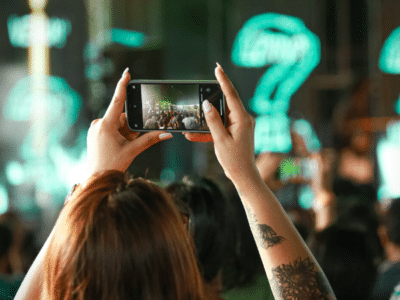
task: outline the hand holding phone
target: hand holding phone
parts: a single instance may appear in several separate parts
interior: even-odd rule
[[[149,147],[161,141],[172,137],[171,133],[161,132],[149,132],[139,136],[138,132],[133,133],[127,130],[126,125],[127,123],[126,116],[123,112],[125,99],[126,86],[130,78],[127,68],[118,83],[115,93],[107,110],[103,118],[94,120],[89,129],[87,138],[88,176],[94,175],[97,172],[109,170],[117,170],[125,172],[135,157]]]
[[[202,104],[204,100],[208,100],[218,111],[222,120],[224,125],[226,125],[225,106],[225,97],[217,81],[178,81],[146,80],[131,80],[127,86],[127,93],[125,109],[129,128],[134,131],[149,131],[158,130],[182,132],[209,132],[202,108]]]

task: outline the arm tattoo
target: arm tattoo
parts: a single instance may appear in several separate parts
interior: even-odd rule
[[[311,299],[326,300],[330,299],[328,295],[334,295],[331,289],[327,283],[328,282],[323,273],[314,270],[315,264],[307,257],[304,261],[299,258],[292,263],[282,265],[272,269],[273,275],[271,282],[271,287],[275,295],[280,295],[279,299],[301,300],[306,299]]]
[[[281,236],[278,236],[274,230],[269,226],[265,224],[258,224],[257,221],[255,214],[252,212],[250,208],[246,207],[245,208],[248,217],[250,226],[255,238],[257,244],[262,247],[266,249],[282,242],[286,239]]]

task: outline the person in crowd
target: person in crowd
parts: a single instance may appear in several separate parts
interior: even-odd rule
[[[182,181],[173,183],[166,188],[167,192],[170,193],[174,200],[187,207],[190,223],[190,233],[193,235],[196,248],[196,252],[200,263],[200,269],[205,280],[213,286],[218,293],[230,288],[234,283],[229,280],[231,276],[227,276],[226,271],[231,263],[235,260],[236,250],[238,246],[238,234],[236,224],[237,219],[231,203],[230,203],[216,183],[210,179],[203,177],[198,177],[193,176],[185,176]]]
[[[11,267],[12,263],[10,263],[10,254],[12,250],[13,242],[13,233],[9,226],[3,223],[0,223],[0,299],[9,299],[14,297],[21,283],[23,278],[22,274],[14,274],[10,273],[12,269]]]
[[[321,267],[324,271],[338,299],[348,300],[367,299],[371,290],[376,273],[376,265],[375,261],[376,257],[375,249],[367,226],[361,222],[353,221],[349,222],[345,221],[338,221],[323,230],[316,233],[313,240],[309,241],[309,245]]]
[[[188,111],[185,115],[185,116],[182,121],[182,122],[185,126],[185,129],[192,130],[197,129],[197,125],[194,117],[192,113],[188,113]]]
[[[11,230],[12,234],[12,244],[9,251],[9,275],[16,274],[20,274],[26,272],[24,269],[23,256],[22,252],[27,231],[23,223],[18,215],[14,212],[10,211],[0,215],[0,224],[6,225]]]
[[[127,178],[126,171],[136,156],[153,144],[172,137],[170,133],[153,131],[141,135],[127,130],[126,116],[122,113],[126,96],[126,86],[130,78],[127,69],[118,84],[113,99],[103,118],[93,121],[88,133],[88,179],[76,188],[65,205],[50,235],[24,280],[15,299],[144,299],[220,299],[219,295],[209,288],[202,276],[197,264],[193,243],[181,214],[171,198],[164,190],[148,180]],[[237,93],[219,64],[215,73],[227,100],[229,124],[225,128],[216,109],[207,101],[203,101],[203,110],[212,134],[185,133],[187,140],[203,142],[213,140],[216,156],[226,175],[235,185],[247,214],[258,249],[275,297],[279,299],[336,299],[325,275],[312,254],[295,229],[282,207],[259,175],[254,160],[254,120],[246,111]]]
[[[150,118],[145,122],[144,129],[150,129],[154,130],[159,129],[157,121],[157,117],[155,116],[153,116]]]
[[[8,252],[12,244],[12,233],[10,229],[6,226],[0,223],[0,299],[7,299],[10,294],[10,285],[8,279],[8,269],[9,267]]]
[[[370,299],[376,299],[389,300],[395,286],[400,280],[400,198],[391,200],[387,207],[382,206],[381,217],[381,223],[378,229],[379,236],[385,255],[385,260],[380,265],[378,269],[378,275],[374,283]]]

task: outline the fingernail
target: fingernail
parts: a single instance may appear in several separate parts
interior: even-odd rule
[[[159,135],[159,139],[162,140],[170,138],[171,138],[174,136],[170,133],[163,133]]]
[[[209,101],[208,100],[204,100],[202,105],[203,109],[204,112],[207,113],[211,110],[211,106]]]
[[[126,68],[122,74],[122,77],[124,77],[124,76],[128,71],[129,73],[129,68],[130,67]]]
[[[220,64],[218,62],[216,63],[217,67],[219,67],[224,73],[224,71]]]

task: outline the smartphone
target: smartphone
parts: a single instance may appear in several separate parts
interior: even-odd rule
[[[213,80],[197,81],[131,80],[127,86],[127,94],[125,106],[127,121],[129,128],[134,131],[150,131],[157,130],[183,132],[209,132],[209,128],[206,122],[202,108],[202,101],[207,100],[216,108],[219,113],[224,126],[226,126],[225,97],[218,82]]]
[[[315,161],[312,159],[307,157],[303,158],[295,157],[285,157],[281,162],[276,172],[276,176],[279,180],[286,181],[292,178],[296,177],[300,177],[306,180],[311,180],[313,175],[315,171]]]

